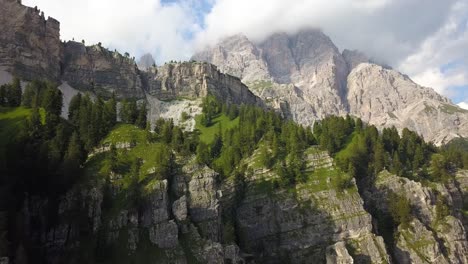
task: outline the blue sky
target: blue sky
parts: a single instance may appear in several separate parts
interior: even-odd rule
[[[180,0],[23,0],[24,5],[37,6],[49,16],[56,18],[61,22],[61,37],[65,40],[86,40],[87,44],[102,42],[104,46],[124,52],[128,52],[138,58],[145,53],[151,53],[159,64],[172,60],[188,60],[195,51],[205,46],[214,44],[222,38],[233,34],[242,33],[254,41],[259,41],[277,31],[293,32],[303,27],[319,27],[332,39],[339,49],[358,49],[378,61],[388,64],[406,74],[420,84],[430,87],[452,99],[456,103],[467,102],[462,106],[468,107],[468,0],[338,0],[334,1],[322,0]]]

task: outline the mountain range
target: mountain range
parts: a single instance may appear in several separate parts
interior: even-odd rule
[[[419,136],[438,145],[468,137],[468,113],[432,89],[418,85],[406,75],[366,57],[362,52],[346,50],[340,52],[331,39],[318,29],[304,29],[294,34],[276,33],[257,44],[240,33],[194,54],[190,62],[170,62],[155,67],[153,57],[146,55],[137,63],[130,55],[108,50],[100,44],[87,46],[85,41],[60,41],[60,22],[52,18],[45,18],[40,9],[23,6],[20,0],[0,0],[0,86],[18,77],[23,88],[42,79],[54,82],[63,95],[62,119],[26,106],[0,107],[1,135],[9,135],[0,139],[0,170],[0,263],[320,263],[468,263],[468,161],[446,162],[443,150],[424,142]],[[92,129],[104,134],[95,144],[89,143],[83,161],[76,163],[78,174],[65,189],[62,161],[69,157],[91,133]],[[133,101],[135,110],[149,108],[140,114],[153,123],[146,127],[122,120],[122,109],[128,108]],[[112,127],[95,129],[113,115]],[[51,159],[59,164],[57,170],[50,170]],[[56,95],[54,88],[47,87],[48,94]],[[79,122],[67,117],[80,115]]]
[[[468,111],[460,108],[430,88],[423,87],[415,83],[407,76],[386,66],[374,63],[361,52],[345,50],[342,53],[322,31],[314,29],[306,29],[291,35],[284,33],[276,33],[259,43],[254,43],[242,34],[226,38],[219,43],[195,54],[192,59],[213,63],[222,71],[238,77],[248,86],[250,90],[284,115],[303,125],[312,125],[315,121],[330,115],[342,115],[349,114],[360,118],[381,128],[394,126],[401,131],[405,126],[438,145],[448,142],[454,138],[468,136]]]

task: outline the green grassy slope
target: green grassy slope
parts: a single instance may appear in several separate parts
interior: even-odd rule
[[[202,116],[200,115],[199,115],[195,117],[196,123],[195,129],[197,129],[200,133],[200,140],[206,143],[211,143],[213,140],[216,133],[220,130],[219,126],[221,126],[221,132],[223,133],[227,130],[239,125],[239,117],[235,118],[236,119],[230,120],[225,114],[221,114],[214,118],[213,123],[211,126],[207,127],[203,126],[200,121]]]
[[[0,149],[6,146],[17,134],[20,128],[24,121],[31,116],[32,109],[21,107],[0,107]],[[43,124],[45,121],[45,114],[43,109],[40,109]]]

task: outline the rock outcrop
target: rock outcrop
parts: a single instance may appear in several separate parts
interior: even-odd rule
[[[307,165],[306,171],[321,171],[321,174],[312,174],[306,183],[301,183],[291,189],[278,187],[276,182],[280,177],[273,171],[256,165],[250,160],[246,161],[249,167],[245,180],[246,184],[244,198],[239,202],[235,215],[237,223],[235,229],[238,235],[240,246],[244,251],[253,254],[256,260],[262,263],[304,263],[313,260],[317,263],[324,263],[329,259],[336,258],[359,262],[363,259],[369,260],[373,263],[387,263],[391,260],[388,255],[382,238],[375,235],[372,230],[371,216],[364,210],[363,201],[358,194],[356,185],[352,183],[350,188],[340,191],[333,182],[340,172],[334,168],[330,161],[330,157],[324,152],[311,148],[306,159]],[[353,250],[348,256],[342,249],[334,248],[340,252],[335,254],[328,251],[337,243]],[[228,202],[233,196],[226,190],[224,194],[224,203],[231,204],[235,202]],[[256,157],[255,153],[251,159]]]
[[[350,114],[358,117],[380,128],[394,126],[401,130],[406,127],[424,136],[426,140],[439,144],[447,143],[455,137],[468,137],[468,113],[431,89],[417,85],[406,76],[388,67],[375,64],[361,52],[345,50],[341,53],[327,36],[317,30],[302,30],[295,34],[276,33],[259,43],[253,43],[244,36],[238,35],[227,38],[214,46],[194,55],[192,59],[210,62],[218,66],[221,71],[237,76],[243,80],[256,95],[260,97],[268,104],[279,111],[285,116],[305,125],[312,125],[317,120],[329,115],[339,115]]]
[[[60,76],[62,52],[62,44],[60,40],[60,25],[58,21],[49,17],[46,19],[43,12],[37,9],[24,6],[17,0],[0,0],[0,23],[2,26],[2,31],[0,35],[0,70],[5,70],[26,80],[48,78],[52,80],[58,80]]]
[[[351,114],[361,117],[364,121],[380,127],[389,127],[394,126],[400,130],[406,127],[422,135],[426,141],[431,141],[437,144],[447,143],[452,139],[458,137],[468,137],[468,111],[455,106],[446,98],[438,94],[432,89],[419,86],[407,77],[393,70],[387,69],[377,65],[368,63],[362,63],[353,70],[348,77],[348,93],[347,98]]]
[[[388,212],[389,198],[392,193],[408,200],[411,210],[412,219],[407,226],[400,224],[396,232],[394,250],[394,256],[399,263],[468,263],[468,246],[467,233],[463,224],[465,216],[459,213],[464,206],[460,198],[464,195],[458,180],[447,184],[433,183],[429,186],[424,186],[420,183],[401,177],[396,176],[384,171],[378,175],[375,185],[375,189],[365,195],[365,199],[381,212]]]
[[[73,87],[80,90],[88,91],[108,97],[114,92],[119,98],[144,98],[144,93],[142,83],[137,66],[133,60],[116,52],[112,52],[98,45],[88,47],[81,43],[71,41],[64,44],[64,59],[61,79]]]
[[[217,70],[216,66],[206,63],[186,62],[184,63],[171,63],[158,67],[148,81],[149,85],[147,89],[148,94],[156,97],[161,100],[192,99],[201,98],[205,97],[209,94],[213,95],[227,103],[241,104],[262,105],[262,101],[257,97],[237,78],[230,75],[224,74]]]

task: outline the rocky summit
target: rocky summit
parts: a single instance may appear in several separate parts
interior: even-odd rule
[[[431,89],[418,85],[402,73],[374,62],[362,52],[346,50],[341,52],[321,30],[305,29],[295,34],[277,33],[256,44],[241,34],[229,37],[214,46],[195,54],[190,62],[168,62],[157,67],[151,55],[144,55],[137,63],[131,55],[109,50],[99,44],[87,46],[85,41],[60,41],[60,22],[45,17],[39,9],[23,6],[20,0],[0,0],[0,130],[0,264],[51,263],[208,263],[212,264],[297,263],[382,263],[468,263],[468,146],[462,137],[468,137],[468,113]],[[433,144],[442,145],[458,137],[455,143],[439,148]]]
[[[270,105],[301,124],[310,125],[326,116],[351,114],[381,128],[396,126],[400,131],[405,127],[417,132],[427,140],[439,145],[448,142],[455,137],[468,137],[467,121],[468,113],[431,89],[418,85],[406,76],[388,67],[374,63],[361,52],[345,50],[341,53],[329,38],[319,30],[310,29],[300,31],[295,34],[278,33],[272,35],[259,43],[254,43],[241,34],[224,39],[219,43],[195,54],[192,59],[209,62],[218,66],[221,71],[237,76],[257,95]]]

